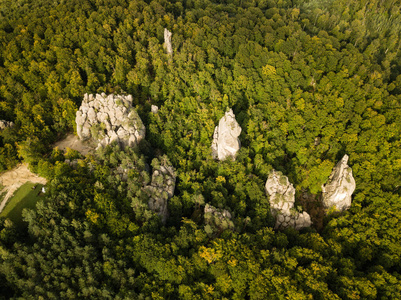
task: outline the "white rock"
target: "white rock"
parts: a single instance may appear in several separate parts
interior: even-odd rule
[[[151,105],[151,111],[153,114],[157,114],[159,109],[158,106],[154,105]]]
[[[80,139],[85,140],[89,139],[91,137],[90,126],[88,123],[85,123],[81,129],[81,134]],[[78,133],[78,129],[77,127],[77,131]]]
[[[135,135],[131,135],[129,136],[128,145],[129,147],[133,147],[137,144],[139,143],[139,142]]]
[[[295,229],[299,230],[306,227],[310,227],[312,224],[312,222],[310,216],[307,212],[302,212],[304,213],[299,214],[294,223],[295,223],[294,225]]]
[[[93,107],[89,107],[88,113],[87,114],[87,118],[90,124],[93,125],[91,124],[96,124],[97,122],[97,117],[96,112],[95,112]]]
[[[3,130],[7,128],[12,128],[14,125],[14,123],[10,121],[0,120],[0,130]]]
[[[172,56],[173,52],[171,41],[171,38],[172,34],[166,27],[164,30],[164,44],[166,48],[167,54],[171,56]]]
[[[338,210],[342,211],[348,209],[351,205],[351,196],[355,189],[356,185],[355,181],[352,174],[352,170],[347,164],[349,156],[345,155],[337,164],[334,168],[326,184],[322,186],[322,198],[323,204],[326,209],[330,209],[334,207]]]
[[[276,222],[275,229],[279,228],[283,229],[289,227],[293,227],[298,230],[305,227],[308,227],[312,224],[308,213],[306,212],[300,213],[293,210],[295,201],[295,189],[286,176],[282,175],[280,172],[272,171],[269,175],[265,185],[265,190],[269,197],[270,207],[272,215],[276,217]]]
[[[109,139],[110,143],[117,142],[119,142],[119,138],[117,134],[113,131],[108,131]]]
[[[213,137],[212,148],[212,154],[215,159],[223,160],[229,157],[235,158],[237,152],[240,148],[240,142],[238,138],[242,130],[236,120],[232,108],[220,119],[218,127],[216,126]]]
[[[76,114],[77,133],[80,139],[87,139],[92,138],[91,127],[95,126],[100,130],[97,134],[93,133],[98,139],[99,146],[105,146],[112,142],[117,141],[122,146],[135,146],[145,135],[146,130],[140,118],[132,106],[132,96],[115,95],[111,94],[107,96],[105,93],[100,94],[96,94],[96,96],[85,94],[83,101],[79,110]],[[124,123],[125,128],[121,127]]]

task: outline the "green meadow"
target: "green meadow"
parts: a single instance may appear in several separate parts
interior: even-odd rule
[[[14,194],[8,201],[5,207],[1,213],[0,212],[0,217],[4,217],[8,218],[16,224],[22,224],[22,210],[25,208],[34,208],[38,200],[42,198],[41,190],[44,185],[27,182],[18,189]]]

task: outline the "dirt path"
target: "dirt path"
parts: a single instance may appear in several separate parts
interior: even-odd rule
[[[6,193],[6,194],[0,205],[0,212],[2,211],[6,204],[9,198],[13,196],[14,192],[22,185],[27,182],[31,182],[35,183],[46,184],[46,179],[38,176],[30,171],[27,164],[21,164],[15,168],[0,175],[0,184],[3,185],[3,190],[0,190],[0,194]],[[61,150],[65,151],[67,147],[75,150],[79,152],[83,155],[85,155],[95,150],[95,145],[88,142],[82,142],[78,137],[73,134],[69,134],[62,140],[54,144],[54,147],[57,147]]]
[[[90,152],[92,152],[95,148],[95,146],[88,142],[84,142],[80,140],[79,139],[78,137],[73,134],[69,134],[62,140],[54,144],[54,147],[58,147],[60,151],[61,150],[66,150],[67,147],[77,151],[81,153],[82,155],[86,155]]]
[[[21,164],[15,168],[0,175],[0,182],[4,187],[0,193],[7,192],[3,200],[0,205],[0,212],[2,211],[6,204],[8,200],[14,193],[19,187],[27,182],[31,182],[35,183],[46,184],[46,179],[35,174],[30,171],[27,164]]]

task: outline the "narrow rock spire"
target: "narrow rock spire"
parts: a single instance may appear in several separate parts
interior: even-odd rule
[[[323,204],[326,209],[330,209],[334,207],[338,210],[342,211],[348,209],[351,205],[351,196],[355,189],[356,185],[355,181],[352,174],[352,170],[347,164],[349,158],[348,155],[344,155],[344,156],[337,164],[334,168],[326,184],[322,186],[322,196]]]
[[[172,34],[166,27],[164,30],[164,44],[166,48],[167,54],[171,56],[172,56],[173,52],[171,41]]]
[[[224,160],[228,157],[235,158],[237,152],[240,148],[240,142],[238,138],[242,130],[235,118],[234,112],[230,109],[219,121],[219,125],[215,127],[213,138],[212,147],[212,154],[215,159]]]

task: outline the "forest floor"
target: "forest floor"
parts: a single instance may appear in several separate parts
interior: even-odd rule
[[[0,205],[0,214],[7,202],[13,195],[16,190],[21,186],[27,182],[46,184],[47,180],[44,178],[37,175],[33,173],[28,169],[28,165],[24,163],[25,164],[21,164],[15,168],[0,175],[0,183],[3,187],[3,190],[0,191],[0,195],[6,193]]]
[[[58,147],[59,149],[65,151],[67,147],[68,148],[75,150],[79,152],[83,155],[86,155],[94,150],[96,146],[92,144],[89,142],[84,142],[79,139],[76,135],[72,134],[68,134],[65,138],[59,141],[54,144],[54,147]]]
[[[319,231],[323,230],[324,226],[324,219],[326,215],[326,212],[323,206],[321,201],[320,196],[310,194],[304,191],[297,199],[305,211],[308,212],[311,218],[314,227]]]

